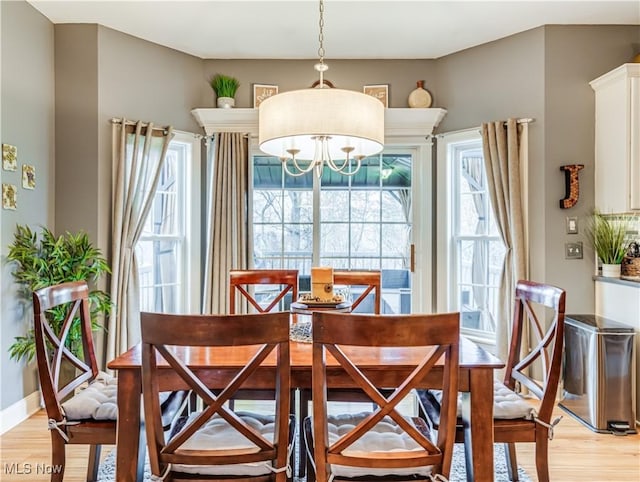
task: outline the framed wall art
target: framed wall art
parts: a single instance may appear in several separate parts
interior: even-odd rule
[[[385,108],[389,107],[389,84],[378,84],[376,85],[366,85],[362,88],[364,93],[380,100],[383,104]]]
[[[17,147],[12,145],[6,144],[2,144],[2,161],[3,169],[9,171],[15,171],[17,168]]]
[[[17,206],[17,189],[15,185],[2,183],[2,205],[3,209],[16,210]]]
[[[258,84],[253,84],[253,107],[258,108],[261,103],[268,98],[274,95],[278,94],[278,85]]]
[[[31,190],[35,189],[36,184],[35,179],[35,167],[32,165],[22,164],[22,187],[25,189],[31,189]]]

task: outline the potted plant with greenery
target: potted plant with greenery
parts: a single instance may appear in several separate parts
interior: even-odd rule
[[[40,237],[27,226],[17,225],[13,243],[9,247],[8,259],[17,265],[13,273],[14,278],[22,285],[21,296],[30,302],[32,291],[64,282],[85,280],[91,288],[101,276],[110,272],[107,262],[99,250],[92,245],[86,233],[73,234],[68,232],[57,238],[48,228],[42,228]],[[91,318],[94,330],[101,329],[100,318],[109,314],[112,306],[109,295],[103,291],[93,288],[89,294]],[[31,361],[35,355],[35,343],[33,327],[25,335],[17,337],[9,349],[10,358],[18,361],[22,360]],[[72,324],[67,342],[68,348],[75,354],[81,353],[82,345],[78,317]],[[47,314],[49,322],[55,333],[59,333],[69,307],[51,310]]]
[[[609,277],[619,277],[621,265],[627,249],[627,232],[629,231],[631,219],[628,215],[604,215],[596,210],[591,216],[587,232],[588,237],[602,265],[602,276]]]
[[[211,79],[210,84],[216,95],[217,99],[217,106],[220,108],[229,108],[234,107],[235,103],[234,97],[240,84],[236,78],[221,74],[217,74]]]

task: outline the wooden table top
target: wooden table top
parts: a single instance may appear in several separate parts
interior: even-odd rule
[[[192,368],[208,368],[212,367],[227,368],[242,367],[256,351],[256,347],[239,346],[235,347],[175,347],[174,351]],[[345,347],[345,352],[361,367],[371,369],[392,369],[414,368],[424,355],[424,349],[416,348],[371,348]],[[466,368],[504,368],[504,363],[496,357],[464,337],[460,337],[460,366]],[[310,369],[312,357],[312,344],[292,341],[290,347],[290,356],[292,371]],[[141,368],[141,345],[138,344],[108,363],[108,368],[116,370]],[[275,366],[275,353],[264,361],[264,366]],[[327,366],[338,366],[337,362],[328,354],[327,359]],[[163,359],[159,364],[165,364]]]

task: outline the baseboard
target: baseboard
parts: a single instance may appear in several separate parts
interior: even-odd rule
[[[36,412],[41,409],[41,393],[37,390],[26,397],[13,404],[0,412],[0,435],[15,427],[20,423],[28,418]]]

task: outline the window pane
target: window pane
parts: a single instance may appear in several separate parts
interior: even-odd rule
[[[496,240],[489,243],[488,260],[488,284],[495,287],[499,286],[501,276],[506,252],[505,246],[501,240]]]
[[[368,186],[376,188],[380,186],[380,160],[379,156],[372,157],[363,159],[360,169],[357,174],[351,177],[351,185],[354,187],[363,187]]]
[[[329,256],[333,257],[338,256],[348,256],[349,252],[349,225],[345,223],[323,223],[321,230],[321,256]]]
[[[280,191],[255,190],[253,194],[253,219],[254,223],[276,223],[282,221],[282,192]]]
[[[351,195],[351,208],[352,214],[351,219],[359,221],[370,221],[377,222],[380,218],[380,191],[370,191],[353,191]]]
[[[313,207],[312,203],[313,195],[312,191],[297,191],[287,190],[284,195],[284,221],[287,222],[297,223],[302,222],[313,222]]]
[[[382,244],[382,254],[387,257],[396,257],[404,259],[408,255],[410,240],[409,242],[410,229],[407,225],[399,224],[381,224]]]
[[[311,257],[312,253],[313,229],[313,224],[284,224],[284,250],[286,256],[305,254]]]
[[[399,189],[397,190],[386,190],[381,192],[382,200],[382,204],[381,217],[382,221],[403,221],[407,223],[410,223],[411,201],[411,193],[409,189]]]
[[[349,191],[343,190],[326,189],[321,191],[320,195],[321,211],[321,218],[322,222],[333,221],[341,221],[346,222],[349,220],[350,212],[348,208],[350,204],[349,197]]]
[[[382,180],[382,186],[387,187],[410,188],[412,184],[411,182],[412,172],[412,157],[409,155],[383,155],[380,169]]]
[[[139,241],[136,246],[136,254],[139,265],[138,271],[141,291],[140,309],[144,311],[154,311],[168,313],[176,313],[179,309],[179,295],[180,283],[177,262],[179,244],[175,241],[165,241],[153,240],[151,241]]]
[[[380,257],[380,224],[351,223],[351,256],[355,258],[365,256]]]
[[[254,252],[257,257],[267,257],[276,255],[280,255],[282,247],[282,225],[277,225],[264,224],[260,225],[254,225]]]

